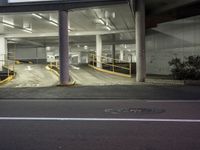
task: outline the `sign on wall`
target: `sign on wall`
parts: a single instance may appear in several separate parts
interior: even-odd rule
[[[8,0],[8,3],[20,3],[33,2],[39,2],[52,1],[59,1],[57,0]]]

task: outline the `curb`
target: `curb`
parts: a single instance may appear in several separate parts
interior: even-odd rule
[[[70,82],[66,85],[56,85],[61,87],[74,86],[76,84],[76,80],[75,82],[74,80]],[[59,77],[60,76],[58,72],[53,69],[50,68],[48,64],[45,68],[49,71],[51,71],[57,75]]]
[[[200,80],[184,80],[184,85],[198,86],[200,86]]]
[[[12,80],[14,77],[15,76],[11,75],[9,76],[5,79],[1,81],[0,80],[0,85],[1,85]]]

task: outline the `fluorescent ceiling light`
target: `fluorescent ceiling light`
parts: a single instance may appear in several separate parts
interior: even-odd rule
[[[105,25],[105,22],[101,19],[99,19],[99,22],[104,25]]]
[[[11,28],[15,28],[14,25],[3,22],[3,25]]]
[[[49,23],[54,24],[52,25],[58,26],[58,23],[57,23],[53,21],[49,21]]]
[[[111,28],[108,26],[106,26],[106,30],[107,28],[110,32]]]
[[[32,33],[32,31],[27,29],[24,29],[22,30],[28,33]]]
[[[43,18],[39,15],[34,13],[32,13],[32,15],[40,19],[41,19]]]

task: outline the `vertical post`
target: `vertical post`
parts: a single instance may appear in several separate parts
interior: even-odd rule
[[[112,58],[113,62],[112,60],[113,69],[113,73],[115,70],[115,53],[116,49],[115,44],[115,35],[113,33],[112,38],[113,42],[112,47]]]
[[[101,35],[96,35],[96,65],[98,68],[102,68],[102,39]]]
[[[122,62],[124,59],[124,50],[120,50],[120,61]]]
[[[93,53],[92,57],[93,61],[93,66],[95,66],[95,55]]]
[[[0,37],[0,71],[3,70],[3,66],[4,66],[7,60],[6,56],[7,52],[7,42],[5,38],[6,37],[1,36],[3,37]]]
[[[69,52],[68,48],[69,44],[68,31],[68,12],[61,10],[59,12],[59,52],[60,68],[60,85],[67,85],[69,82]]]
[[[136,81],[139,82],[145,82],[146,74],[146,67],[145,44],[145,4],[144,0],[136,0],[136,10],[135,19],[136,33],[135,38],[136,36]]]
[[[131,59],[130,57],[129,68],[129,74],[131,77],[132,73],[132,55],[130,55]]]

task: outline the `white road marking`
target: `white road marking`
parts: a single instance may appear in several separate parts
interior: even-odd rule
[[[158,119],[138,118],[59,118],[43,117],[0,117],[0,121],[9,121],[7,120],[16,121],[115,121],[132,122],[174,122],[191,123],[200,123],[200,119]]]
[[[31,66],[26,66],[28,67],[24,70],[28,70],[28,71],[32,70]]]
[[[200,103],[200,100],[145,100],[146,102],[155,103]]]

